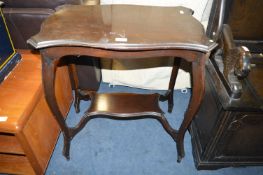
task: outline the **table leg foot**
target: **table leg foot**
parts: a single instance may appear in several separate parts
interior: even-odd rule
[[[178,155],[177,160],[178,163],[180,163],[183,157]]]
[[[71,139],[65,136],[64,137],[64,142],[63,153],[64,157],[68,160],[70,160],[70,147]]]
[[[184,145],[182,140],[177,140],[176,144],[177,148],[177,161],[179,164],[184,156],[185,156]]]

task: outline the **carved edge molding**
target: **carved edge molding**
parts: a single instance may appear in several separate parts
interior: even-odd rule
[[[26,42],[31,45],[36,49],[40,49],[48,47],[67,46],[73,46],[88,47],[105,49],[120,50],[128,50],[126,49],[133,50],[144,50],[151,49],[149,50],[166,49],[182,49],[193,50],[207,53],[208,52],[212,51],[217,45],[217,43],[211,42],[211,44],[207,46],[206,45],[194,44],[183,43],[179,43],[151,44],[147,45],[137,44],[128,44],[116,43],[100,44],[83,42],[79,41],[69,40],[54,40],[38,42],[33,38],[30,39]]]

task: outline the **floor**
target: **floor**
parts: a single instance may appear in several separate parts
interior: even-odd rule
[[[177,163],[177,156],[175,143],[172,139],[163,129],[161,125],[158,121],[152,119],[148,119],[124,121],[119,121],[107,119],[93,119],[86,126],[72,141],[70,153],[71,158],[68,162],[62,155],[62,151],[63,141],[61,136],[60,136],[46,172],[47,175],[64,175],[71,174],[80,175],[84,174],[95,175],[182,175],[250,175],[263,175],[263,167],[253,167],[225,168],[217,170],[196,170],[194,164],[192,154],[191,139],[189,133],[186,133],[185,142],[185,147],[186,155],[181,163]],[[185,91],[177,90],[174,97],[175,108],[171,114],[167,113],[167,102],[160,102],[160,106],[165,113],[168,120],[174,128],[178,128],[181,119],[189,101],[190,95],[189,90]],[[147,93],[152,93],[157,91],[144,90],[120,86],[110,87],[104,83],[100,87],[100,92],[124,92]],[[74,126],[79,120],[81,116],[89,104],[89,102],[81,102],[81,112],[77,115],[72,107],[67,119],[68,126]],[[162,90],[158,93],[164,93]]]

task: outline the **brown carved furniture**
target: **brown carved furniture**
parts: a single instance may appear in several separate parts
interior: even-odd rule
[[[45,99],[41,81],[41,60],[39,54],[33,54],[26,51],[20,51],[22,57],[21,61],[14,69],[8,77],[0,85],[0,108],[1,106],[0,115],[0,173],[15,174],[44,174],[46,168],[54,148],[60,131],[58,125],[54,119]],[[58,75],[56,78],[56,96],[59,102],[59,106],[64,118],[67,114],[72,100],[72,96],[69,78],[64,74],[68,72],[66,67],[61,67],[58,71]]]
[[[206,70],[207,74],[206,79],[206,89],[204,99],[199,111],[195,119],[191,125],[192,142],[195,164],[198,169],[213,169],[230,166],[263,165],[263,107],[263,83],[262,79],[263,67],[263,43],[263,23],[262,18],[263,12],[262,10],[263,2],[259,0],[252,1],[246,0],[231,0],[223,1],[219,0],[214,2],[207,32],[208,36],[214,36],[220,45],[207,64]],[[221,18],[221,25],[216,21]],[[242,44],[248,48],[242,47]]]
[[[157,119],[162,125],[167,132],[177,142],[178,162],[184,157],[184,149],[183,142],[185,133],[196,112],[203,97],[205,76],[204,67],[210,52],[217,45],[206,37],[203,27],[197,20],[192,17],[192,10],[182,7],[155,7],[124,5],[105,5],[101,6],[68,6],[61,9],[56,13],[48,18],[43,24],[40,32],[28,41],[31,45],[40,50],[42,57],[43,80],[45,96],[49,106],[62,130],[64,138],[64,147],[63,154],[69,160],[69,155],[70,143],[73,138],[85,125],[91,119],[100,117],[124,120],[131,119],[152,118]],[[108,59],[114,58],[119,59],[132,59],[140,64],[140,58],[149,58],[155,56],[172,56],[176,59],[184,59],[192,64],[193,86],[193,91],[189,106],[179,129],[176,130],[171,127],[165,118],[163,112],[159,109],[158,104],[159,94],[145,95],[123,93],[111,94],[107,93],[103,94],[98,94],[91,92],[86,94],[91,100],[91,106],[85,113],[83,117],[75,127],[68,127],[58,107],[59,102],[57,102],[54,92],[56,69],[61,65],[70,64],[73,62],[65,57],[66,55],[102,57]],[[170,83],[170,91],[165,98],[171,99],[173,94],[173,88],[175,81],[178,64],[175,64]],[[172,106],[170,99],[169,106]]]

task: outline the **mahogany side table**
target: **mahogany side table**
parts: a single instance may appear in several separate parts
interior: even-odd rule
[[[76,6],[69,5],[63,7],[44,22],[39,33],[28,40],[28,43],[40,50],[42,57],[42,69],[44,90],[46,99],[50,108],[54,115],[56,120],[61,128],[64,138],[64,146],[63,153],[66,158],[69,159],[70,142],[73,138],[85,125],[90,120],[94,118],[130,119],[153,118],[158,120],[166,131],[174,140],[177,146],[178,162],[184,157],[184,137],[187,129],[198,109],[204,93],[204,73],[205,62],[211,51],[217,44],[207,38],[202,25],[197,20],[192,17],[192,10],[182,7],[158,7],[127,5]],[[168,92],[161,100],[168,100],[169,108],[170,112],[173,105],[172,99],[173,95],[173,90],[181,57],[192,64],[192,76],[193,80],[192,95],[189,105],[179,129],[175,130],[170,126],[158,104],[160,97],[158,94],[153,94],[147,95],[124,93],[107,94],[97,94],[89,91],[86,95],[90,97],[91,101],[91,105],[78,124],[74,127],[68,127],[58,107],[54,92],[54,81],[57,67],[62,64],[69,64],[73,63],[67,59],[68,55],[80,56],[84,55],[96,57],[100,57],[112,59],[133,59],[140,64],[140,58],[149,58],[159,56],[173,56],[175,59],[170,81]]]

